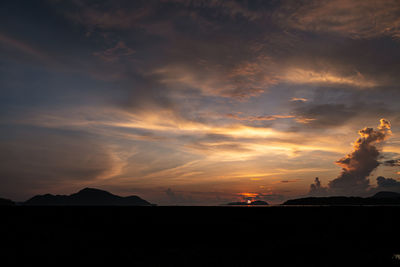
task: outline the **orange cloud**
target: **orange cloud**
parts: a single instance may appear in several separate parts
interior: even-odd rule
[[[377,82],[365,78],[362,74],[358,72],[354,74],[344,76],[333,72],[327,71],[317,71],[308,69],[296,68],[289,68],[286,72],[284,77],[284,81],[299,84],[314,84],[322,83],[342,85],[347,85],[364,88],[378,86]]]
[[[235,114],[229,114],[225,115],[229,118],[231,118],[237,120],[258,121],[272,121],[278,119],[293,118],[296,116],[288,115],[273,115],[255,116],[241,117]]]
[[[292,97],[290,101],[296,101],[307,102],[308,100],[309,99],[303,98]]]

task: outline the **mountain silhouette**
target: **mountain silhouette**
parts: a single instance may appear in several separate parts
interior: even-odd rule
[[[12,201],[7,199],[1,198],[0,199],[0,206],[11,206],[16,204]]]
[[[137,196],[133,196],[123,197],[112,194],[106,191],[92,188],[85,188],[78,192],[70,195],[54,195],[50,194],[40,195],[35,196],[23,203],[23,205],[50,206],[58,205],[69,206],[150,206],[154,204],[152,204],[145,200],[144,200]]]
[[[268,205],[268,203],[264,201],[258,200],[257,201],[253,201],[249,203],[247,202],[232,202],[225,205],[247,205],[245,206],[252,205]]]
[[[375,194],[374,196],[365,198],[359,197],[331,196],[333,197],[311,197],[295,199],[289,200],[283,203],[283,205],[400,205],[400,193],[382,191]]]
[[[396,198],[400,198],[400,193],[387,191],[382,191],[377,193],[371,198],[385,198],[389,199]]]

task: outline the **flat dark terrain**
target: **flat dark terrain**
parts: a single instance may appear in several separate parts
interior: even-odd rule
[[[374,206],[310,207],[291,206],[287,207],[39,207],[16,206],[12,207],[0,207],[1,217],[0,235],[2,244],[1,259],[8,266],[51,264],[55,266],[67,264],[71,266],[83,265],[134,266],[400,266],[393,256],[400,253],[400,207],[391,206],[379,207]]]

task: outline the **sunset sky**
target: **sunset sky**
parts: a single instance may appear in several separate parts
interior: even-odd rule
[[[25,200],[36,194],[69,194],[86,187],[100,188],[121,195],[137,195],[151,202],[164,205],[211,205],[247,199],[260,199],[272,203],[280,203],[286,199],[308,195],[314,179],[318,177],[325,192],[353,195],[368,195],[378,187],[376,177],[393,178],[385,189],[399,191],[400,121],[400,0],[276,1],[169,0],[151,1],[118,1],[48,0],[29,1],[7,0],[0,2],[0,196],[19,201]],[[365,127],[375,128],[362,137],[374,136],[366,146],[377,148],[376,165],[366,169],[368,183],[359,188],[348,187],[340,191],[330,191],[331,181],[339,177],[347,179],[342,170],[346,155],[357,150],[358,131]]]

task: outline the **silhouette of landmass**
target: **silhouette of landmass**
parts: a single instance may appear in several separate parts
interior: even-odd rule
[[[123,197],[112,194],[106,191],[92,188],[85,188],[78,192],[70,195],[54,195],[50,194],[40,195],[35,196],[25,202],[21,203],[24,205],[45,206],[59,206],[57,205],[66,206],[149,206],[154,205],[145,200],[144,200],[137,196],[133,196]]]
[[[256,200],[258,201],[253,201],[249,203],[247,202],[232,202],[225,205],[247,205],[245,206],[252,205],[268,205],[268,203],[264,201]]]
[[[400,193],[387,191],[382,191],[377,193],[371,198],[384,198],[388,199],[393,198],[400,198]]]
[[[374,196],[365,198],[359,197],[331,196],[333,197],[311,197],[295,199],[289,200],[283,203],[283,205],[400,205],[400,193],[382,191],[375,194]]]
[[[0,199],[0,206],[11,206],[16,204],[12,201],[7,199],[1,198]]]

